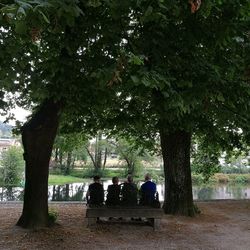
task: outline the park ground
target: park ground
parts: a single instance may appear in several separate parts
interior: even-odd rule
[[[111,223],[104,222],[91,228],[87,228],[85,219],[86,205],[79,203],[50,203],[50,209],[56,210],[58,214],[57,225],[51,228],[47,228],[38,230],[25,230],[15,226],[15,224],[21,214],[22,208],[22,203],[0,203],[0,249],[8,250],[9,249],[31,250],[44,249],[72,249],[76,250],[81,249],[144,249],[201,249],[250,250],[250,200],[242,200],[240,201],[222,201],[198,202],[197,204],[202,213],[193,218],[165,215],[162,221],[161,230],[154,232],[150,226],[145,225],[141,222],[121,222],[115,221]]]

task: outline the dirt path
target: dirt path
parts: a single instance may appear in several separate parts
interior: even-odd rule
[[[85,214],[85,206],[81,204],[69,203],[53,204],[49,206],[58,212],[58,225],[52,228],[35,231],[24,230],[14,226],[20,215],[22,208],[22,204],[18,203],[0,203],[0,249],[8,250],[9,249],[33,250],[42,249],[72,249],[76,250],[81,249],[140,249],[146,250],[147,249],[201,249],[250,250],[250,200],[244,200],[242,201],[227,201],[205,202],[199,202],[198,205],[202,213],[194,218],[190,218],[178,216],[165,216],[162,222],[162,226],[160,232],[154,232],[152,228],[143,224],[119,223],[108,223],[98,224],[95,228],[88,229],[84,220]]]

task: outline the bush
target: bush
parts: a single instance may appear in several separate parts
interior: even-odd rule
[[[241,176],[237,176],[235,179],[236,184],[237,183],[244,184],[248,182],[247,177],[243,175],[239,175]]]
[[[201,174],[192,174],[192,183],[195,184],[200,184],[204,182],[203,177]]]
[[[52,225],[56,222],[58,215],[57,211],[56,211],[53,209],[49,209],[48,215],[49,219],[49,224]]]
[[[229,176],[227,174],[223,174],[219,173],[221,174],[215,174],[212,178],[212,179],[214,182],[223,183],[228,183],[229,181]]]
[[[13,146],[8,149],[8,150],[3,152],[2,155],[1,163],[2,167],[2,177],[4,185],[19,185],[22,179],[23,172],[24,170],[23,151],[20,147],[17,147]]]
[[[125,177],[126,175],[123,168],[119,169],[99,169],[98,171],[94,171],[96,170],[92,167],[90,166],[82,172],[81,176],[79,176],[79,172],[77,173],[76,171],[69,173],[73,176],[75,176],[83,178],[91,178],[95,175],[99,175],[100,177],[107,178],[111,178],[115,176],[121,177]]]

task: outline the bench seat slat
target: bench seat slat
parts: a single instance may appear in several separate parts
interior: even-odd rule
[[[162,218],[163,214],[164,214],[162,209],[154,208],[105,208],[99,207],[101,208],[88,208],[86,212],[86,216],[87,218],[104,217],[137,217],[156,218]]]

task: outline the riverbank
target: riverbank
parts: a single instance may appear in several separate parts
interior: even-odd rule
[[[51,249],[72,249],[76,250],[81,249],[144,249],[212,249],[231,249],[246,250],[250,249],[250,200],[243,200],[241,201],[225,201],[197,202],[202,213],[193,218],[165,215],[162,221],[162,225],[159,232],[154,232],[152,228],[141,223],[135,224],[128,222],[119,223],[115,222],[111,224],[107,222],[102,223],[90,229],[86,227],[85,215],[86,207],[81,203],[50,203],[49,207],[58,212],[58,224],[52,228],[33,231],[21,229],[15,226],[22,210],[22,203],[0,203],[0,249],[30,249],[28,250]]]
[[[48,184],[51,185],[61,185],[75,183],[82,183],[87,180],[88,181],[92,179],[88,176],[83,176],[83,170],[78,170],[73,171],[70,175],[63,175],[58,173],[54,173],[49,175]],[[250,184],[250,174],[228,174],[218,173],[213,176],[210,179],[206,184],[243,184]],[[106,171],[107,176],[103,177],[102,180],[111,180],[113,176],[119,176],[121,181],[125,181],[127,177],[124,177],[124,172],[116,170],[108,171]],[[195,185],[199,184],[203,184],[203,178],[201,174],[192,174],[192,183]],[[159,170],[158,172],[154,172],[153,177],[154,181],[158,183],[165,182],[162,174]],[[21,181],[16,184],[10,185],[14,187],[23,186],[25,182]],[[134,178],[135,181],[143,181],[143,174],[140,178]],[[0,187],[5,186],[3,181],[0,175]]]

